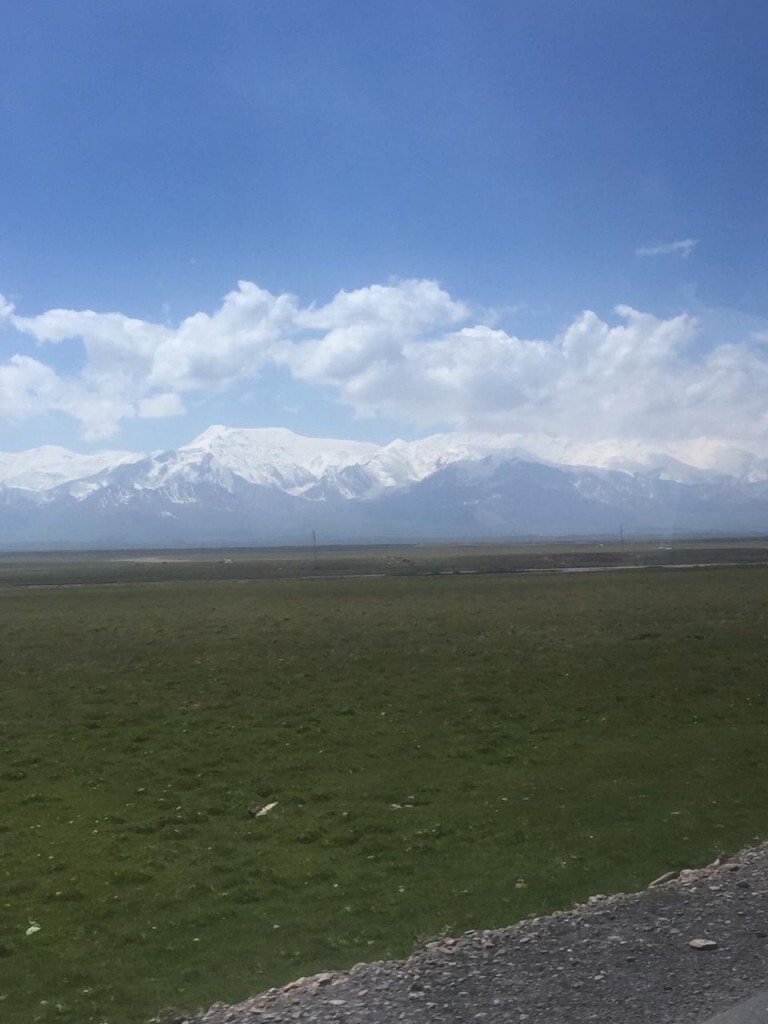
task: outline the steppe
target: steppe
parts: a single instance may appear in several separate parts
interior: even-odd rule
[[[301,975],[404,955],[434,935],[506,926],[600,892],[631,891],[669,868],[687,867],[765,838],[768,701],[764,675],[768,645],[768,545],[757,541],[440,548],[10,555],[0,558],[0,1008],[4,1021],[139,1024],[169,1006],[200,1010],[218,1000],[233,1002]],[[624,566],[647,566],[633,571],[559,572]]]

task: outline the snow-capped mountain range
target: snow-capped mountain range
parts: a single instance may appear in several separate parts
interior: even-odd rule
[[[305,543],[314,530],[324,543],[400,540],[486,539],[545,536],[615,536],[619,529],[645,534],[768,533],[768,460],[744,451],[703,442],[677,446],[673,451],[655,452],[650,446],[609,443],[582,445],[550,437],[444,434],[410,442],[398,440],[384,446],[364,442],[302,437],[282,428],[238,429],[214,426],[178,450],[144,453],[110,451],[81,455],[53,445],[18,453],[0,453],[0,548],[115,547]]]

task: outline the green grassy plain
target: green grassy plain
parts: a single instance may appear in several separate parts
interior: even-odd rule
[[[408,576],[428,574],[516,572],[526,570],[552,570],[576,567],[612,568],[623,566],[683,565],[693,563],[742,564],[768,563],[768,537],[722,538],[629,540],[625,543],[589,540],[584,541],[453,544],[385,544],[370,546],[319,546],[315,553],[311,547],[209,549],[137,550],[82,552],[0,553],[0,585],[81,585],[105,583],[279,579],[314,577],[348,577],[373,574]]]
[[[60,588],[0,587],[0,1015],[4,1021],[139,1024],[167,1005],[200,1008],[217,999],[234,1000],[307,972],[408,953],[418,939],[441,931],[505,925],[599,891],[632,890],[669,868],[697,864],[768,834],[768,571],[742,568],[575,575],[456,575],[374,579],[213,579]],[[251,800],[278,805],[265,817],[248,816]]]

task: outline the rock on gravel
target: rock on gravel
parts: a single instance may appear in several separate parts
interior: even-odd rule
[[[660,877],[644,892],[595,897],[569,911],[526,920],[503,930],[469,932],[459,937],[431,942],[404,961],[359,964],[347,972],[327,972],[266,991],[236,1006],[215,1004],[192,1024],[279,1024],[297,1021],[318,1024],[458,1024],[484,1022],[525,1022],[529,1024],[583,1024],[590,1022],[620,1022],[624,1024],[696,1024],[754,994],[768,979],[768,843],[703,868]]]

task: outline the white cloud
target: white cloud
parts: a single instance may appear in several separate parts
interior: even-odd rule
[[[86,439],[100,439],[116,432],[121,420],[133,414],[132,406],[113,390],[106,386],[100,391],[88,386],[83,380],[71,379],[58,375],[54,369],[35,359],[17,354],[0,366],[0,418],[11,423],[19,423],[37,416],[53,412],[65,413],[80,421]]]
[[[401,361],[406,347],[417,341],[424,341],[440,328],[465,320],[469,312],[465,304],[455,301],[433,281],[411,280],[392,286],[373,286],[352,292],[341,292],[326,306],[300,311],[296,318],[296,326],[316,332],[316,337],[291,347],[283,347],[277,356],[278,360],[287,363],[298,378],[339,386],[359,373],[365,374],[373,365]]]
[[[687,439],[723,440],[768,453],[768,352],[755,333],[746,339],[723,337],[721,344],[704,344],[697,320],[686,314],[664,319],[620,305],[610,322],[587,310],[553,339],[522,339],[486,323],[471,323],[469,308],[432,281],[414,280],[341,292],[325,305],[304,307],[290,294],[276,295],[242,281],[214,313],[195,313],[175,327],[93,311],[51,310],[33,318],[9,314],[10,323],[40,346],[75,337],[83,343],[84,365],[70,375],[59,374],[39,360],[20,353],[0,368],[0,415],[15,421],[54,409],[78,418],[87,437],[106,437],[116,431],[122,418],[181,416],[185,392],[222,392],[236,384],[256,380],[267,365],[283,367],[299,382],[333,393],[359,416],[381,415],[426,428],[449,425],[462,429],[557,435],[587,442],[612,439],[654,442],[661,447]]]
[[[184,415],[185,409],[182,400],[178,394],[171,392],[165,392],[149,396],[140,400],[138,407],[138,415],[142,418],[164,418]]]
[[[5,418],[13,422],[19,422],[32,416],[41,411],[47,411],[61,399],[61,384],[55,372],[37,360],[18,354],[13,356],[4,364],[0,365],[0,408]]]
[[[185,390],[225,388],[238,380],[256,377],[262,367],[274,357],[276,345],[294,329],[298,311],[295,298],[288,294],[276,296],[250,282],[240,281],[237,289],[226,295],[220,308],[212,315],[198,313],[184,320],[176,331],[169,331],[152,353],[148,374],[151,384]]]
[[[639,256],[651,256],[673,254],[677,254],[686,259],[698,244],[698,240],[688,238],[683,240],[659,244],[652,246],[639,247],[635,249],[635,254]]]
[[[660,407],[667,401],[673,413],[683,371],[679,366],[680,354],[695,334],[695,322],[687,316],[663,321],[621,306],[618,311],[627,322],[611,327],[590,311],[583,314],[561,335],[550,341],[521,339],[482,325],[461,328],[432,338],[417,337],[406,340],[400,347],[383,351],[367,330],[357,333],[358,342],[366,341],[369,358],[351,365],[334,359],[338,349],[333,334],[293,346],[289,358],[296,377],[335,388],[344,400],[362,414],[384,415],[421,424],[450,423],[462,429],[542,430],[585,437],[645,434],[655,431],[666,416]]]

